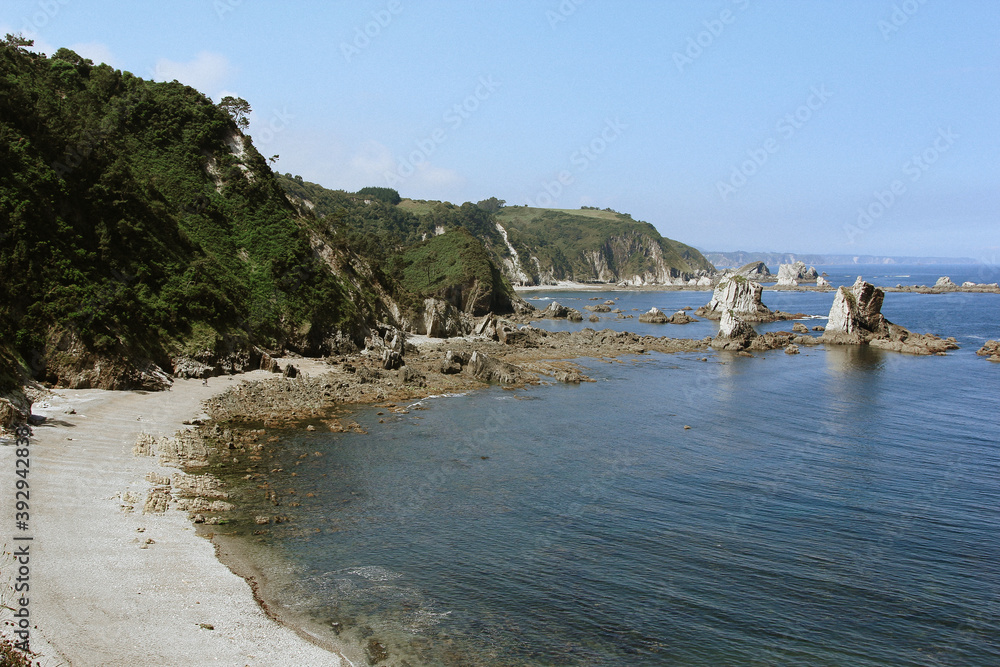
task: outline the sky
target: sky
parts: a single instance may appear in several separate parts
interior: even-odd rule
[[[462,203],[496,196],[511,205],[612,208],[654,224],[662,234],[705,250],[966,257],[1000,265],[1000,5],[994,0],[656,0],[352,1],[177,0],[139,3],[99,0],[6,0],[0,8],[0,33],[22,32],[48,55],[61,46],[142,77],[187,83],[218,101],[227,94],[245,98],[254,109],[249,133],[263,155],[279,155],[275,170],[348,192],[370,185],[394,187],[405,197]]]

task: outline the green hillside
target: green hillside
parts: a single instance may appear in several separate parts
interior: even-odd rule
[[[525,207],[505,207],[499,212],[498,221],[507,231],[510,241],[520,256],[522,269],[537,281],[540,269],[557,280],[600,281],[612,276],[617,281],[644,274],[692,277],[701,272],[712,272],[715,268],[696,249],[676,241],[662,237],[652,224],[632,219],[629,215],[608,210],[586,209],[544,209]],[[603,278],[595,273],[594,257],[607,266],[607,275]],[[537,258],[537,265],[530,259]]]
[[[170,372],[172,356],[210,356],[254,344],[317,353],[330,331],[356,327],[363,319],[364,306],[347,298],[344,286],[311,252],[306,224],[290,205],[262,156],[243,138],[229,114],[196,90],[177,83],[153,83],[104,65],[95,65],[64,48],[49,58],[30,53],[7,41],[0,46],[0,330],[3,385],[15,384],[19,364],[40,380],[119,387],[143,385],[140,371],[151,362]],[[81,380],[80,372],[101,365],[103,377]]]

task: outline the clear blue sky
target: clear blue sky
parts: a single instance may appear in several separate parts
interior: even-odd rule
[[[0,10],[0,32],[25,31],[45,53],[63,45],[141,76],[188,82],[218,101],[225,93],[243,96],[255,109],[250,133],[264,155],[281,155],[276,168],[335,189],[391,184],[404,196],[460,202],[496,196],[512,204],[612,207],[653,223],[664,234],[704,249],[965,256],[1000,264],[1000,5],[994,0],[723,0],[689,1],[565,0],[454,2],[394,0],[266,3],[260,0],[177,0],[137,3],[100,0],[6,0]]]

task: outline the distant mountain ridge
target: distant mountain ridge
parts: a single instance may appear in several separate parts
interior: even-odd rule
[[[702,251],[702,254],[718,268],[737,268],[752,262],[761,261],[770,266],[774,266],[801,261],[809,265],[889,264],[974,264],[977,260],[970,258],[887,256],[871,255],[849,255],[761,252],[748,252],[744,251],[722,252]]]

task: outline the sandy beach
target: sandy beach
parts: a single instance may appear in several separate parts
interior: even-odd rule
[[[143,504],[151,484],[144,479],[147,474],[174,475],[178,470],[160,467],[158,457],[135,456],[131,450],[141,432],[167,437],[186,427],[181,423],[200,415],[202,401],[245,379],[260,379],[269,375],[260,371],[240,376],[213,378],[207,387],[199,380],[177,380],[172,391],[155,393],[60,389],[34,406],[33,413],[49,418],[34,430],[30,447],[30,531],[30,576],[31,645],[42,665],[318,665],[365,664],[360,649],[343,646],[325,650],[268,617],[255,600],[249,584],[218,561],[212,542],[198,536],[186,512],[171,508],[161,514],[143,514]],[[14,487],[4,483],[0,511],[8,521],[1,539],[7,553],[13,550]],[[0,468],[8,479],[13,477],[15,448],[10,440],[0,446]],[[0,584],[10,580],[10,557],[5,554],[0,571]]]

